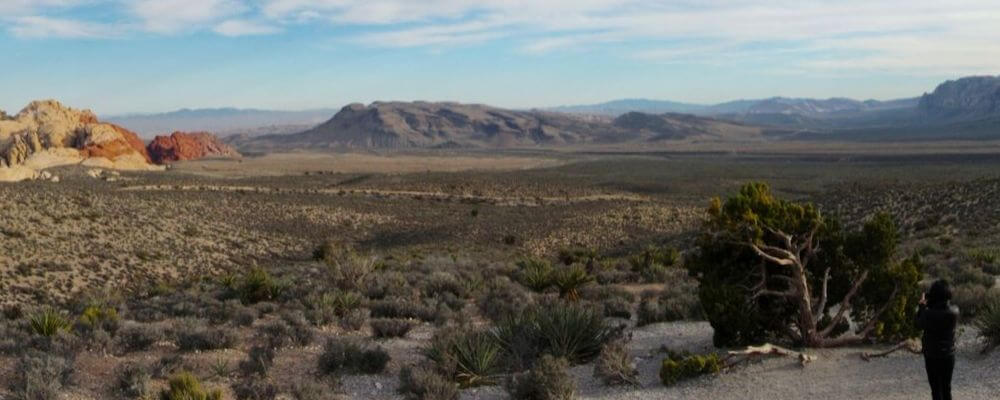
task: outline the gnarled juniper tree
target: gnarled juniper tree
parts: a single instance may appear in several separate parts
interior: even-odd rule
[[[894,340],[915,335],[912,319],[919,298],[920,262],[915,256],[901,261],[896,259],[897,236],[896,227],[888,215],[880,214],[869,219],[859,231],[847,231],[834,220],[825,218],[813,204],[791,202],[775,198],[765,183],[750,183],[724,202],[718,198],[712,200],[698,246],[686,263],[690,273],[700,281],[699,296],[706,314],[715,331],[714,341],[717,346],[748,345],[783,337],[798,345],[809,347],[833,347],[879,340]]]

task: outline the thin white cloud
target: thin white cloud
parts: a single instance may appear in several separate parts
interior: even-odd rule
[[[778,54],[800,57],[781,67],[821,70],[870,68],[898,71],[963,71],[986,72],[997,69],[1000,35],[1000,4],[995,0],[838,0],[363,0],[0,0],[0,11],[6,11],[8,29],[20,36],[100,37],[104,28],[99,22],[59,19],[69,14],[47,15],[44,10],[65,10],[81,4],[100,3],[122,5],[128,21],[115,21],[117,26],[129,26],[133,30],[166,35],[208,30],[227,36],[272,34],[297,25],[323,24],[335,27],[351,26],[354,33],[340,39],[369,46],[396,48],[408,47],[438,49],[504,40],[518,51],[538,55],[569,49],[587,49],[597,45],[622,44],[619,55],[641,62],[719,63],[741,58],[759,60]],[[825,54],[820,60],[807,58],[812,52]],[[14,17],[40,18],[18,22]]]
[[[140,19],[144,29],[150,32],[168,34],[194,30],[232,16],[241,14],[247,10],[247,6],[242,0],[133,0],[128,2],[131,13]]]
[[[258,35],[264,35],[276,33],[281,30],[277,27],[257,22],[244,20],[227,20],[215,26],[212,31],[222,35],[232,37]]]
[[[107,25],[64,19],[60,19],[35,16],[15,18],[9,30],[14,36],[25,38],[106,38],[115,36],[115,29]]]

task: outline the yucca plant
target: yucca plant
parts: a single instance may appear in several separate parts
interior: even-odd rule
[[[599,355],[604,344],[620,336],[623,327],[615,327],[606,323],[600,311],[572,304],[557,302],[533,307],[520,315],[511,317],[499,322],[493,331],[495,337],[513,358],[521,363],[521,367],[528,366],[541,354],[548,354],[566,359],[574,365],[589,362]]]
[[[69,331],[71,327],[71,322],[62,313],[50,308],[46,308],[29,316],[29,324],[31,331],[41,336],[50,337],[62,332]]]
[[[517,262],[520,270],[517,276],[519,283],[536,292],[541,292],[553,285],[553,274],[554,270],[551,264],[547,261],[534,259],[527,259]]]
[[[448,331],[437,334],[423,354],[436,363],[439,370],[453,378],[461,387],[469,387],[495,384],[497,376],[503,371],[502,361],[503,349],[492,333],[484,331]]]
[[[983,307],[980,313],[972,323],[979,331],[979,336],[984,344],[982,351],[983,355],[989,353],[1000,345],[1000,298],[995,298]]]
[[[579,295],[578,290],[594,281],[594,277],[590,275],[582,265],[577,264],[572,266],[559,269],[553,275],[553,284],[559,289],[561,297],[574,302],[579,300]]]

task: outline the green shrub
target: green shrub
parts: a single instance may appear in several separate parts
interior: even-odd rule
[[[680,260],[680,253],[675,249],[671,247],[651,247],[646,248],[640,253],[629,257],[628,262],[633,273],[639,274],[645,282],[664,282],[666,277],[666,270],[670,267],[678,265]]]
[[[500,344],[490,332],[462,330],[445,330],[440,331],[434,336],[429,347],[424,351],[425,355],[437,365],[438,370],[458,383],[463,387],[468,387],[494,384],[496,378],[504,369],[501,363],[503,350]]]
[[[405,336],[413,327],[414,325],[411,321],[400,319],[375,319],[370,322],[374,337],[379,338],[397,338]]]
[[[150,395],[150,389],[149,387],[151,376],[150,372],[144,367],[138,364],[132,363],[125,363],[116,368],[115,373],[115,380],[113,388],[115,393],[127,399],[138,399],[145,398]]]
[[[453,381],[429,369],[423,368],[404,367],[400,371],[398,393],[402,395],[409,400],[457,400],[459,396],[458,388]]]
[[[98,306],[92,305],[85,308],[79,319],[81,325],[88,331],[99,330],[103,330],[112,334],[116,333],[119,328],[120,320],[118,312],[116,308],[108,306]]]
[[[559,290],[560,296],[571,301],[577,301],[579,298],[579,289],[593,282],[594,278],[590,275],[582,265],[577,264],[572,266],[560,268],[552,274],[552,282]]]
[[[320,325],[328,323],[333,321],[335,317],[342,317],[351,311],[356,309],[361,306],[363,298],[359,293],[337,289],[320,295],[313,294],[306,299],[307,315],[308,319],[315,324]]]
[[[575,393],[575,385],[568,373],[569,363],[564,359],[545,355],[539,359],[531,370],[512,379],[507,388],[512,399],[517,400],[573,400]]]
[[[544,260],[534,259],[526,259],[517,263],[519,270],[517,274],[517,281],[526,287],[536,292],[541,292],[552,286],[554,283],[553,279],[554,269],[550,263]]]
[[[987,354],[1000,345],[1000,297],[994,297],[982,308],[982,312],[973,320],[973,324],[979,331],[978,335],[984,344],[982,353]]]
[[[327,375],[339,373],[377,374],[383,371],[390,358],[387,352],[379,346],[373,347],[360,345],[354,341],[342,338],[331,338],[326,343],[318,361],[318,369],[321,374]]]
[[[244,304],[253,304],[265,301],[272,301],[278,299],[287,288],[288,284],[273,278],[265,269],[258,267],[253,267],[233,283],[232,289],[235,295]]]
[[[624,340],[617,340],[611,342],[604,346],[594,366],[594,377],[599,379],[606,385],[638,384],[638,372],[630,354],[627,344]]]
[[[701,375],[718,373],[721,369],[723,364],[716,354],[709,354],[707,355],[691,355],[684,357],[674,356],[666,358],[662,362],[659,374],[661,382],[666,386],[671,386],[681,381],[693,378]]]
[[[33,333],[46,337],[51,337],[61,332],[68,332],[71,328],[71,323],[62,313],[50,308],[46,308],[34,313],[29,316],[29,327]]]
[[[206,391],[196,377],[188,372],[181,372],[171,377],[168,382],[168,387],[160,392],[160,400],[222,400],[222,392],[218,389],[210,391]]]

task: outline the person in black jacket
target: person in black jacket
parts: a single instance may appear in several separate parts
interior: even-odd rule
[[[929,291],[921,298],[916,320],[917,327],[923,330],[922,345],[927,374],[932,393],[932,400],[951,400],[951,383],[955,362],[955,335],[959,314],[957,309],[950,304],[952,294],[949,283],[944,280],[939,280],[933,283]]]

